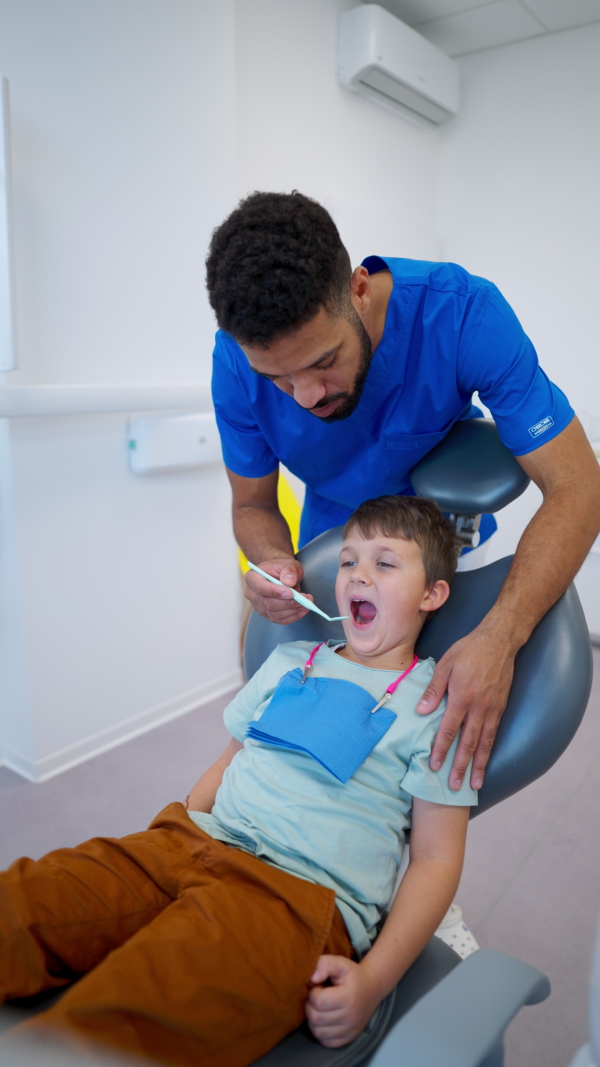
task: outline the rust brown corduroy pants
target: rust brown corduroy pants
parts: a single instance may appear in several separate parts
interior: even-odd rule
[[[32,1035],[49,1030],[76,1045],[100,1043],[176,1066],[240,1067],[253,1062],[302,1022],[312,972],[321,953],[352,956],[351,946],[332,891],[297,878],[210,838],[194,825],[182,804],[172,803],[163,810],[146,831],[120,839],[96,838],[75,848],[54,851],[38,861],[21,859],[0,876],[0,1000],[27,996],[80,979],[50,1009],[17,1028]]]

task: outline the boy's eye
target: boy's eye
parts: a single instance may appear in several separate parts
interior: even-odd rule
[[[340,569],[345,568],[347,568],[355,566],[355,562],[352,560],[347,560],[340,562]]]
[[[377,567],[387,568],[392,568],[393,566],[394,565],[386,561],[378,561]]]

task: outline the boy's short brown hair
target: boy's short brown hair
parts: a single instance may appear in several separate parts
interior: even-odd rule
[[[428,589],[441,579],[451,583],[455,573],[460,552],[462,546],[453,524],[433,501],[417,497],[388,495],[369,500],[360,505],[349,518],[343,530],[344,539],[355,526],[366,540],[378,534],[413,541],[419,546],[423,561]]]

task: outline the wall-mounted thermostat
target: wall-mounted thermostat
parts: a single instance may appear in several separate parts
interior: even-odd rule
[[[137,474],[165,472],[201,467],[222,462],[221,445],[214,412],[177,415],[134,416],[129,420],[128,435],[129,458],[131,470]]]

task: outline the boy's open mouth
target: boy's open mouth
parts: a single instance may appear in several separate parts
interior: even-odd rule
[[[377,610],[374,604],[367,600],[357,598],[350,601],[350,608],[353,620],[358,625],[366,625],[372,622],[376,616]]]

